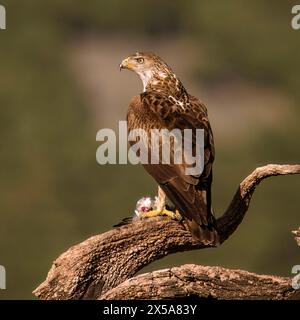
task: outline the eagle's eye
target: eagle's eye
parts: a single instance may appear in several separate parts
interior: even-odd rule
[[[144,59],[142,58],[137,58],[136,61],[140,64],[144,63]]]

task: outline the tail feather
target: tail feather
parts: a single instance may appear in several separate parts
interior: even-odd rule
[[[188,226],[192,236],[196,241],[204,243],[206,245],[218,246],[220,243],[220,238],[217,230],[213,227],[208,227],[203,225],[199,225],[195,220],[187,220],[187,224]]]

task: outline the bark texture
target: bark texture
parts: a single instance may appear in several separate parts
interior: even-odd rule
[[[240,270],[232,270],[219,267],[211,267],[188,264],[178,267],[147,273],[127,280],[118,286],[105,293],[99,298],[104,299],[122,300],[125,299],[170,299],[191,298],[232,299],[270,299],[277,300],[300,299],[300,290],[295,291],[291,285],[291,279],[274,276],[259,275]]]
[[[153,218],[148,220],[136,221],[131,223],[92,237],[85,241],[72,247],[55,260],[45,281],[33,293],[41,299],[87,299],[112,298],[116,299],[125,298],[166,298],[179,297],[194,295],[201,297],[232,298],[276,298],[285,299],[294,297],[287,279],[277,277],[253,275],[245,271],[231,270],[220,268],[195,266],[191,265],[159,271],[130,279],[142,268],[150,263],[171,253],[189,250],[207,248],[205,244],[194,241],[184,223],[170,220],[166,218]],[[236,230],[248,209],[255,187],[265,178],[278,175],[300,174],[300,165],[268,165],[256,169],[241,182],[227,210],[217,221],[218,230],[222,243]],[[135,296],[127,296],[127,291],[121,292],[140,281],[144,281],[149,284],[148,290],[152,291],[151,278],[155,287],[161,285],[161,289],[157,288],[153,295],[149,292],[147,297],[143,289]],[[250,291],[251,281],[255,282],[258,278],[262,290],[258,293],[255,285]],[[174,290],[174,294],[164,291],[170,282],[172,289],[178,285],[178,291]],[[237,288],[243,283],[249,283],[244,295],[240,292],[244,290]],[[161,280],[161,284],[153,275],[157,275]],[[211,281],[211,274],[215,274],[214,281]],[[214,289],[209,287],[210,281],[214,285]],[[299,229],[296,237],[299,241]],[[233,279],[229,280],[231,272]],[[229,291],[226,297],[225,290]],[[220,279],[228,279],[224,282]],[[160,296],[158,292],[164,292]]]

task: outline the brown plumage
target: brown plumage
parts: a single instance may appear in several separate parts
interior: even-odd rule
[[[146,171],[153,177],[185,219],[194,238],[213,245],[218,244],[219,238],[211,208],[212,165],[214,160],[214,147],[213,136],[207,114],[207,108],[195,97],[190,95],[168,65],[156,55],[151,53],[137,53],[122,61],[120,67],[135,71],[140,77],[144,86],[144,92],[134,97],[129,105],[127,117],[128,125],[128,130],[141,128],[147,131],[154,129],[166,129],[171,130],[176,128],[181,130],[188,129],[204,129],[204,170],[201,175],[186,175],[185,170],[189,164],[161,164],[144,164]],[[193,148],[197,148],[194,134],[192,140]]]

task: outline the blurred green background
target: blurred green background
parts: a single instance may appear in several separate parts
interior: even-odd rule
[[[214,169],[213,203],[217,216],[224,211],[242,178],[256,167],[269,163],[299,163],[300,69],[300,32],[291,28],[291,10],[293,1],[240,0],[172,1],[123,1],[25,0],[1,0],[7,11],[7,30],[0,32],[0,110],[1,158],[0,201],[0,264],[7,268],[7,290],[0,290],[0,299],[33,299],[32,290],[45,278],[53,260],[66,249],[92,235],[106,231],[123,218],[132,214],[137,200],[144,195],[156,195],[156,185],[141,167],[128,165],[101,166],[96,163],[95,155],[98,144],[95,139],[96,133],[101,128],[116,128],[119,120],[124,120],[129,100],[141,91],[141,83],[133,73],[118,73],[118,65],[123,58],[136,51],[148,50],[158,53],[170,64],[190,92],[206,102],[215,136],[216,158]],[[300,263],[299,252],[290,231],[299,226],[299,198],[300,180],[298,176],[270,178],[257,189],[249,211],[242,224],[230,239],[217,249],[174,254],[147,267],[143,272],[169,266],[191,263],[239,268],[254,272],[290,276],[292,266]]]

